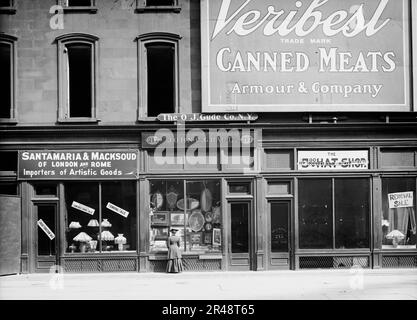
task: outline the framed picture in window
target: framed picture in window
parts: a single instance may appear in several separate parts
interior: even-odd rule
[[[219,228],[213,228],[213,245],[216,246],[220,246],[221,244],[221,229]]]
[[[168,217],[169,212],[155,212],[152,217],[152,225],[155,226],[168,226],[169,222]]]
[[[172,226],[178,225],[183,226],[185,222],[185,216],[183,212],[173,212],[175,213],[170,213],[170,221]]]
[[[204,244],[206,244],[211,245],[212,243],[212,233],[210,232],[206,232],[205,231],[203,240]]]
[[[190,242],[192,245],[195,244],[201,244],[202,242],[202,234],[204,233],[200,232],[192,232],[194,233],[190,233]]]

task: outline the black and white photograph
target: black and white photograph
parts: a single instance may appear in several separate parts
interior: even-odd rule
[[[14,310],[49,311],[46,304],[24,308],[23,302],[55,303],[57,309],[77,311],[78,300],[90,310],[115,310],[134,311],[156,319],[266,319],[290,313],[328,308],[321,303],[352,303],[343,307],[348,312],[358,311],[354,303],[390,301],[406,303],[403,307],[372,306],[385,317],[400,315],[395,311],[416,309],[407,303],[417,300],[417,200],[417,0],[0,0],[0,303]]]

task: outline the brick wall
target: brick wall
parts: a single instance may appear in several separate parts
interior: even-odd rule
[[[136,122],[138,105],[137,56],[137,44],[135,39],[138,35],[150,32],[168,32],[178,34],[183,38],[179,41],[180,112],[199,112],[201,108],[200,69],[200,50],[199,1],[194,1],[186,0],[180,0],[181,12],[135,13],[136,2],[132,0],[96,0],[97,13],[64,13],[64,30],[53,30],[50,26],[50,20],[54,14],[49,13],[50,8],[58,2],[54,0],[16,0],[16,15],[0,14],[0,31],[17,37],[17,111],[19,124],[52,124],[57,122],[58,109],[57,46],[55,42],[56,37],[62,34],[77,32],[89,33],[99,37],[97,116],[103,124],[120,123],[132,124]]]

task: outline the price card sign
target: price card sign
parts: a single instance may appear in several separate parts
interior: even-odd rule
[[[53,240],[55,237],[55,235],[42,219],[39,219],[37,223],[37,224],[45,233],[50,239],[51,240]]]
[[[79,210],[87,213],[91,215],[94,215],[95,209],[94,209],[82,204],[75,201],[73,201],[71,207],[72,207]]]
[[[112,211],[117,213],[126,218],[129,214],[129,212],[109,202],[108,202],[106,206],[106,208],[107,208]]]
[[[409,192],[389,193],[388,196],[389,204],[389,208],[413,207],[414,205],[413,196],[413,192],[411,191]]]

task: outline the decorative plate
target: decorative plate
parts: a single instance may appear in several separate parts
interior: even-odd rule
[[[163,206],[164,201],[163,196],[161,192],[158,191],[154,193],[151,198],[151,201],[154,205],[157,211],[158,210]]]
[[[211,231],[212,229],[213,228],[211,223],[207,222],[204,224],[204,229],[207,231]]]
[[[198,208],[199,204],[200,204],[199,201],[193,198],[187,198],[187,210],[192,210]],[[184,210],[184,199],[180,199],[177,203],[177,207],[181,210]]]
[[[189,225],[192,231],[197,232],[199,231],[203,228],[205,221],[204,217],[200,210],[196,210],[191,213],[191,214],[188,221],[189,221]]]
[[[172,186],[171,186],[168,193],[166,195],[167,204],[169,209],[173,210],[176,208],[176,204],[178,196],[179,195],[175,192],[175,188]]]

